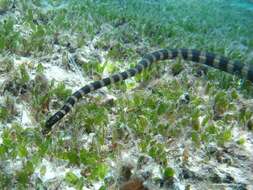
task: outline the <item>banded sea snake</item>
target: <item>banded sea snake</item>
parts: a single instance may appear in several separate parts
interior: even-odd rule
[[[238,61],[232,61],[225,57],[216,55],[212,53],[190,49],[163,49],[147,54],[142,58],[134,68],[131,68],[123,72],[121,72],[91,83],[83,87],[77,91],[72,94],[67,100],[63,107],[46,121],[44,130],[47,132],[51,131],[52,126],[64,117],[82,97],[91,92],[101,88],[108,85],[122,81],[134,76],[139,73],[140,73],[148,67],[153,63],[160,60],[174,59],[179,58],[189,61],[200,63],[227,72],[231,74],[236,74],[243,78],[253,82],[253,65],[248,64],[244,64]]]

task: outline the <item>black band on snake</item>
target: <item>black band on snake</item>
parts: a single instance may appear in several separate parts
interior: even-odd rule
[[[101,80],[96,81],[89,84],[83,87],[70,96],[67,100],[63,107],[46,121],[45,128],[46,131],[50,131],[53,125],[63,118],[73,107],[82,97],[91,92],[101,88],[108,85],[122,81],[134,76],[139,73],[140,73],[148,67],[153,63],[160,60],[173,59],[180,58],[189,61],[200,63],[229,73],[238,75],[243,78],[252,82],[253,82],[253,65],[245,64],[238,61],[232,61],[225,57],[216,55],[212,53],[205,52],[192,49],[162,49],[151,53],[144,56],[134,68],[131,68],[123,72],[118,73],[110,76]]]

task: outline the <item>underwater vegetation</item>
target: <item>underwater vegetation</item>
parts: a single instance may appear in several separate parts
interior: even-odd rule
[[[251,82],[215,69],[180,59],[153,62],[153,66],[129,79],[95,91],[82,98],[69,114],[57,123],[48,135],[42,134],[47,120],[64,105],[73,92],[89,83],[135,67],[139,60],[146,54],[162,48],[171,49],[186,48],[212,52],[249,65],[253,63],[253,29],[252,24],[253,12],[241,5],[242,1],[205,0],[196,2],[195,0],[129,0],[125,1],[111,0],[68,0],[0,0],[0,189],[97,189],[101,190],[157,189],[216,189],[220,188],[241,189],[253,188],[252,154],[253,142],[253,111],[252,98],[253,86]]]

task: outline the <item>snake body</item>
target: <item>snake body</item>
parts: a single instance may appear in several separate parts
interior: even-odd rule
[[[180,58],[184,60],[191,61],[203,64],[226,72],[231,74],[235,74],[252,82],[253,82],[253,65],[248,64],[244,64],[238,61],[233,61],[223,56],[219,56],[213,53],[191,49],[162,49],[145,55],[138,63],[134,68],[131,68],[123,72],[118,73],[102,79],[91,83],[81,88],[72,94],[67,100],[63,107],[48,119],[45,124],[45,130],[50,131],[53,125],[63,118],[74,106],[79,100],[87,94],[91,92],[114,83],[122,81],[132,77],[140,73],[147,68],[153,63],[160,60],[163,60]]]

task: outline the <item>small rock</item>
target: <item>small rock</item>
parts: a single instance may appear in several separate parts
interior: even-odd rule
[[[211,171],[210,169],[210,178],[209,176],[210,181],[212,181],[214,183],[227,183],[232,184],[230,183],[235,183],[235,180],[234,179],[229,173],[219,172],[212,169]]]
[[[148,190],[144,185],[142,180],[138,178],[134,178],[136,179],[132,179],[124,183],[120,186],[119,190]]]
[[[192,171],[188,168],[187,167],[183,167],[182,170],[182,171],[179,176],[184,179],[192,179],[202,181],[203,179],[203,177],[202,177],[198,174],[196,172]]]
[[[190,101],[190,96],[188,92],[187,92],[183,94],[179,97],[179,103],[182,104],[188,104]]]

